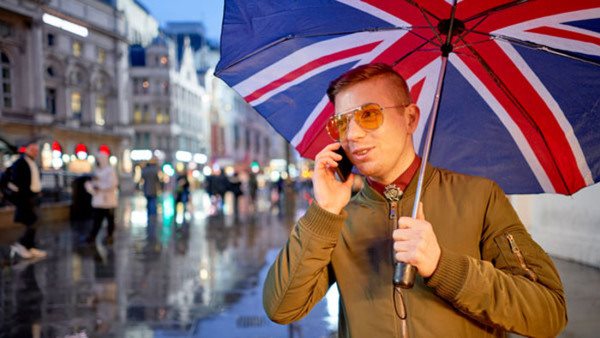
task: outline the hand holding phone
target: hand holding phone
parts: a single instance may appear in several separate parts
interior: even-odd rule
[[[341,155],[342,159],[338,162],[338,166],[335,170],[338,177],[342,182],[346,181],[351,172],[353,167],[353,163],[350,161],[343,148],[340,146],[335,152]]]

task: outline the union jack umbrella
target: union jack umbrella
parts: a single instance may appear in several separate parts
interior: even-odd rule
[[[413,99],[421,109],[421,122],[429,119],[436,124],[429,161],[436,166],[493,179],[508,193],[550,193],[571,194],[598,181],[600,177],[600,4],[597,0],[539,1],[516,0],[454,1],[316,0],[292,1],[226,0],[221,45],[221,59],[215,73],[232,87],[304,156],[311,158],[327,144],[332,142],[325,131],[325,123],[335,110],[324,94],[330,81],[350,69],[362,64],[380,62],[391,64],[407,79]],[[428,157],[426,131],[434,128],[422,122],[414,136],[415,145]]]

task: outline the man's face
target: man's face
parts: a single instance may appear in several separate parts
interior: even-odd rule
[[[409,166],[414,158],[414,151],[412,141],[412,134],[416,128],[419,117],[419,109],[412,104],[404,108],[388,108],[383,110],[383,124],[378,128],[371,131],[362,129],[352,118],[349,124],[346,137],[342,139],[341,143],[350,159],[360,171],[363,174],[382,184],[388,184],[392,182]],[[368,103],[377,103],[382,107],[403,106],[409,102],[408,98],[401,99],[400,95],[396,95],[390,81],[384,77],[378,77],[351,86],[338,93],[335,99],[335,108],[337,113],[344,112]]]
[[[39,152],[39,148],[38,144],[34,143],[35,144],[29,144],[26,148],[26,154],[30,157],[35,159],[38,156]]]

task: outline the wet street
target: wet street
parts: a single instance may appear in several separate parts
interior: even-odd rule
[[[334,337],[337,326],[337,294],[331,291],[304,320],[288,327],[269,322],[262,308],[262,285],[269,266],[286,240],[292,224],[306,208],[308,202],[299,196],[289,203],[272,207],[264,195],[253,213],[246,203],[240,203],[238,213],[234,213],[232,200],[226,201],[222,212],[218,212],[203,192],[193,194],[193,206],[186,210],[174,207],[172,196],[166,194],[160,203],[158,218],[147,219],[144,198],[139,196],[122,199],[117,218],[117,228],[114,245],[104,245],[102,231],[95,245],[84,245],[84,239],[91,225],[89,221],[58,224],[42,224],[38,237],[41,248],[49,250],[49,258],[39,261],[18,261],[11,266],[4,266],[0,275],[0,338],[9,337],[242,337],[256,338],[277,337]],[[600,329],[597,318],[600,307],[599,295],[595,288],[600,283],[600,271],[561,260],[556,261],[566,287],[569,304],[569,325],[562,337],[593,337]],[[2,256],[7,257],[7,243],[18,237],[20,230],[2,230]]]
[[[155,219],[147,220],[144,197],[123,198],[118,218],[114,245],[104,245],[102,231],[94,247],[83,243],[91,222],[44,224],[38,234],[40,246],[51,253],[47,259],[39,261],[21,261],[12,266],[3,268],[0,283],[0,337],[27,337],[36,331],[42,337],[88,336],[93,337],[328,337],[338,320],[328,323],[327,302],[323,302],[306,319],[292,326],[282,326],[270,322],[262,310],[262,284],[269,265],[286,240],[295,212],[285,213],[285,207],[272,207],[264,199],[259,202],[255,214],[243,202],[237,215],[232,211],[233,203],[226,201],[222,213],[217,212],[204,193],[195,193],[193,203],[194,207],[184,213],[181,207],[175,210],[171,195],[165,195],[159,206],[159,216]],[[20,232],[15,229],[12,234],[3,233],[3,243],[10,243],[10,237],[17,238]],[[301,211],[307,202],[298,201],[296,210]]]

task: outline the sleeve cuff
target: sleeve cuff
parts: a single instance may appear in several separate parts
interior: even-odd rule
[[[426,281],[426,285],[434,289],[436,294],[447,300],[454,300],[462,289],[467,279],[469,261],[466,256],[449,251],[442,248],[440,259],[437,267],[432,276]]]
[[[318,236],[334,240],[338,238],[342,226],[347,216],[347,212],[343,209],[340,215],[333,214],[323,209],[314,201],[309,207],[303,217],[299,221],[299,225]]]

